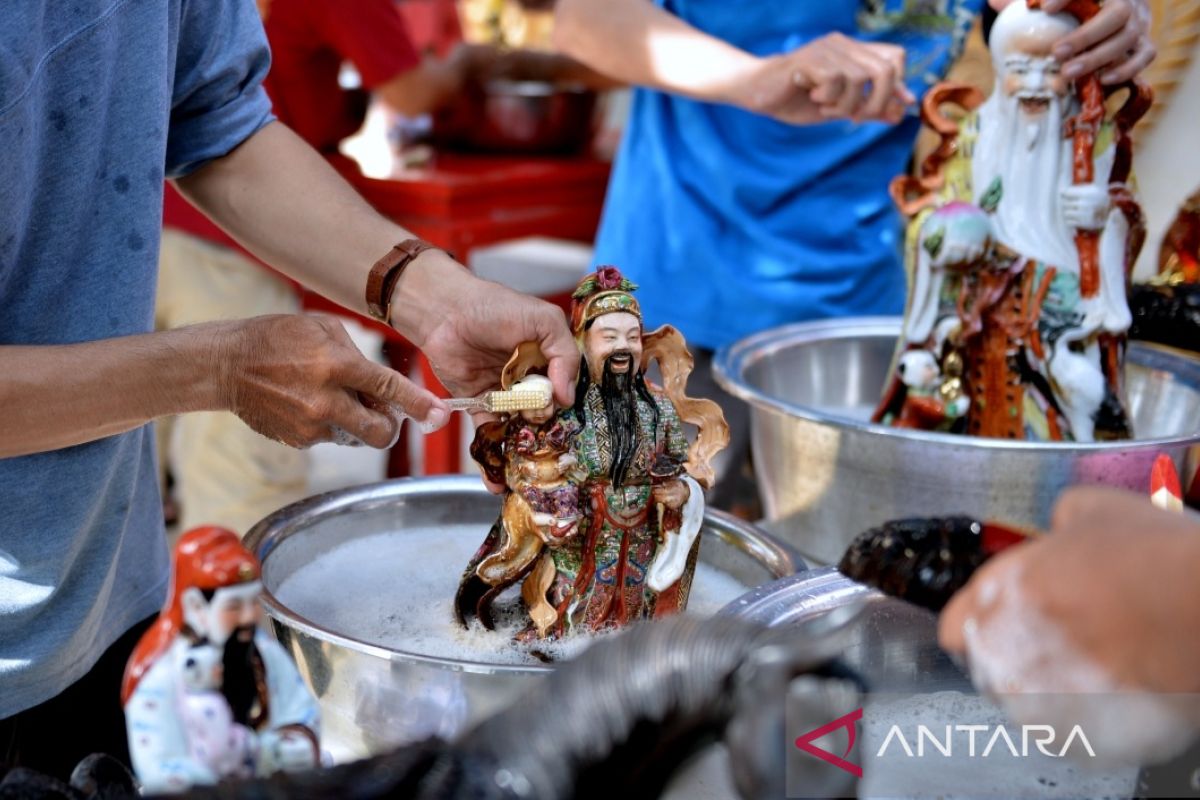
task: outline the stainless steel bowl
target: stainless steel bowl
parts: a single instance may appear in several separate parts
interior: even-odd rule
[[[348,636],[318,619],[308,619],[282,603],[275,594],[283,582],[298,569],[350,541],[376,534],[445,525],[477,527],[475,543],[480,542],[500,510],[500,499],[488,493],[476,477],[448,476],[387,482],[319,495],[284,508],[254,526],[245,541],[263,563],[263,604],[277,637],[294,657],[305,680],[317,696],[322,713],[322,745],[340,760],[359,757],[430,735],[452,737],[464,727],[506,706],[535,680],[549,672],[550,666],[518,666],[439,658],[379,646]],[[701,561],[751,587],[804,567],[788,548],[752,526],[720,512],[710,510],[705,516]],[[403,581],[407,571],[422,569],[420,564],[396,563],[396,581]],[[446,596],[447,614],[453,597]],[[346,575],[348,586],[355,575]]]
[[[1200,362],[1177,353],[1134,343],[1128,349],[1126,383],[1137,440],[1088,444],[1017,442],[894,429],[868,422],[881,393],[901,323],[897,317],[843,319],[790,325],[751,336],[720,352],[715,361],[716,376],[723,388],[752,405],[752,440],[758,484],[770,528],[817,562],[836,563],[855,534],[894,518],[960,513],[1032,526],[1047,525],[1054,501],[1064,488],[1079,484],[1098,484],[1148,492],[1151,464],[1160,453],[1169,454],[1187,480],[1195,474],[1200,460]]]
[[[589,146],[595,132],[596,92],[581,85],[553,83],[545,81],[496,79],[468,86],[457,103],[434,114],[433,141],[442,146],[479,152],[537,154],[577,154]]]
[[[970,678],[937,646],[937,617],[933,612],[890,597],[849,579],[830,566],[798,573],[755,588],[720,611],[720,616],[734,616],[774,627],[785,626],[795,628],[799,637],[809,630],[845,628],[846,645],[839,658],[865,677],[874,692],[914,692],[971,691]]]

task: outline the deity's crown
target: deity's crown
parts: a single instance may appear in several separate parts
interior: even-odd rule
[[[615,266],[602,266],[595,272],[584,277],[573,294],[572,315],[572,330],[578,336],[582,334],[589,322],[605,314],[619,312],[631,313],[641,320],[642,316],[639,304],[632,294],[637,289],[636,285],[624,277]]]

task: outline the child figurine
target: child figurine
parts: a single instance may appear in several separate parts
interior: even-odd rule
[[[207,766],[213,774],[228,777],[243,778],[252,776],[257,745],[253,731],[234,722],[229,704],[221,691],[223,671],[222,651],[204,640],[184,651],[181,672],[183,690],[180,710],[189,754],[199,763]]]
[[[138,644],[126,668],[121,697],[125,712],[133,767],[147,793],[180,792],[195,784],[213,784],[224,778],[248,775],[264,776],[281,769],[304,769],[319,765],[317,704],[282,646],[259,629],[261,584],[259,563],[232,531],[208,526],[184,533],[176,547],[172,580],[166,606]]]
[[[528,573],[523,592],[532,622],[539,629],[553,620],[553,610],[545,600],[545,589],[537,591],[545,570],[532,567],[545,546],[556,548],[576,534],[580,518],[578,461],[569,448],[577,427],[571,421],[557,418],[549,378],[534,374],[517,381],[511,388],[542,391],[547,403],[542,408],[516,412],[504,420],[484,424],[477,432],[471,451],[487,478],[508,487],[501,516],[466,569],[456,599],[456,616],[463,625],[474,614],[489,629],[494,628],[490,606],[500,592]]]

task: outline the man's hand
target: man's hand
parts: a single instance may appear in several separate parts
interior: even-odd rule
[[[942,612],[938,636],[943,647],[953,653],[965,653],[979,688],[1000,692],[1103,691],[1093,684],[1097,678],[1113,687],[1156,692],[1200,692],[1200,639],[1193,634],[1200,629],[1200,525],[1194,517],[1158,510],[1143,496],[1105,489],[1083,488],[1066,491],[1055,510],[1050,535],[1012,549],[988,562]]]
[[[554,387],[554,397],[560,406],[572,406],[579,363],[579,350],[569,330],[562,310],[547,302],[477,278],[439,251],[426,251],[407,268],[393,295],[393,321],[399,331],[420,348],[444,386],[455,396],[473,396],[499,386],[501,372],[519,344],[529,341],[537,342],[548,361],[548,375]]]
[[[219,377],[221,407],[230,409],[257,432],[294,447],[304,447],[333,439],[335,426],[375,448],[386,448],[394,442],[398,430],[388,414],[364,406],[359,394],[377,406],[379,402],[397,405],[415,419],[437,428],[448,419],[449,410],[429,392],[419,388],[398,373],[364,358],[338,321],[328,317],[280,315],[202,327],[214,332],[213,368]]]
[[[904,83],[905,55],[903,48],[887,44],[864,43],[834,32],[789,53],[764,59],[761,67],[747,85],[744,105],[749,109],[792,124],[813,124],[836,118],[848,118],[856,121],[881,120],[893,123],[900,121],[907,105],[916,101]]]
[[[1086,230],[1100,230],[1104,228],[1111,205],[1108,192],[1103,188],[1093,185],[1071,185],[1063,188],[1061,193],[1065,223],[1071,228]]]
[[[1149,7],[1145,0],[1105,0],[1096,15],[1057,43],[1053,50],[1054,57],[1063,65],[1062,74],[1069,79],[1075,79],[1099,70],[1101,82],[1110,85],[1122,83],[1135,77],[1153,61],[1157,53],[1150,38],[1151,16]],[[1042,9],[1050,14],[1062,12],[1070,0],[1043,0]],[[990,0],[990,5],[998,12],[1014,0]]]

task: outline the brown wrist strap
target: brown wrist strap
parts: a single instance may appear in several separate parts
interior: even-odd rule
[[[374,264],[369,273],[366,286],[366,299],[367,309],[371,317],[382,322],[390,324],[391,308],[391,297],[395,286],[406,268],[419,255],[426,250],[438,249],[435,245],[419,239],[412,238],[403,241],[396,245],[383,257]]]

